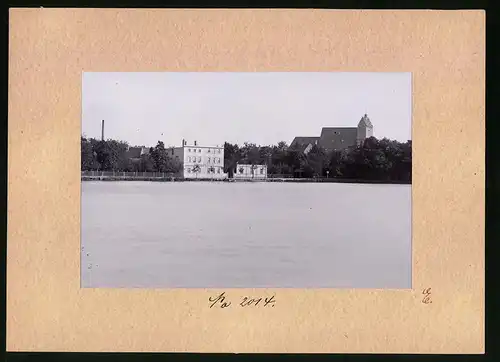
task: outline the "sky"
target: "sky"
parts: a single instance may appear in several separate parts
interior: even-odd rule
[[[262,145],[274,145],[283,140],[289,145],[295,136],[319,136],[323,127],[356,127],[362,116],[366,113],[373,124],[375,137],[393,139],[403,142],[411,139],[411,73],[280,72],[272,73],[247,72],[243,73],[204,73],[200,72],[180,73],[84,72],[82,84],[82,135],[101,139],[101,120],[105,120],[105,138],[125,141],[132,145],[154,146],[160,139],[167,146],[181,146],[184,138],[190,145],[196,140],[198,145],[214,146],[229,142],[241,145],[246,142]]]

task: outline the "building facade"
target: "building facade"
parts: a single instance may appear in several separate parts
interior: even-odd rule
[[[201,146],[195,141],[190,145],[183,139],[181,147],[173,147],[168,149],[169,156],[179,161],[182,166],[181,171],[181,176],[187,179],[194,179],[198,178],[203,179],[222,179],[227,178],[227,174],[224,171],[224,147],[216,146]]]
[[[357,127],[323,127],[319,137],[295,137],[295,138],[290,145],[290,148],[295,148],[307,154],[316,145],[328,152],[335,150],[340,150],[362,144],[366,139],[373,136],[373,125],[367,115],[366,113],[359,122]]]
[[[237,164],[234,173],[234,179],[263,179],[267,178],[267,165],[259,165],[241,164]]]

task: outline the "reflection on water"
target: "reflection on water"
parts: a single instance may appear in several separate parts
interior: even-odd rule
[[[375,185],[316,183],[226,183],[192,182],[187,183],[129,182],[82,182],[82,287],[222,288],[241,287],[249,288],[268,287],[306,288],[411,288],[411,185]]]

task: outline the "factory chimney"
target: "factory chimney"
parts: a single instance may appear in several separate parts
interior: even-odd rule
[[[102,129],[101,136],[101,140],[104,141],[104,120],[102,120]]]

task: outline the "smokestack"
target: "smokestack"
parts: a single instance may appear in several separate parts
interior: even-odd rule
[[[104,120],[102,120],[102,129],[101,136],[101,140],[104,141]]]

